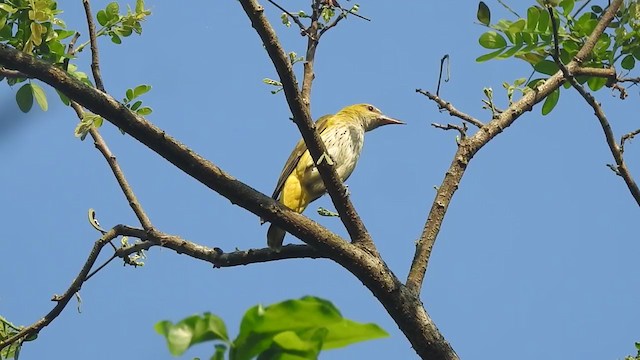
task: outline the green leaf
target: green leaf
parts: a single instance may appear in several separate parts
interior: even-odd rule
[[[559,5],[563,8],[563,14],[565,17],[569,16],[574,7],[575,3],[575,1],[573,0],[562,0]]]
[[[31,83],[31,88],[33,92],[33,95],[36,101],[40,107],[43,111],[47,111],[48,109],[48,104],[45,92],[44,91],[39,85],[35,83]]]
[[[480,23],[487,26],[490,24],[490,10],[488,6],[482,1],[480,1],[478,7],[477,14],[477,18]]]
[[[482,34],[479,39],[479,42],[481,46],[487,49],[500,49],[506,47],[507,43],[503,36],[493,31],[489,31]]]
[[[499,49],[499,50],[486,54],[483,55],[477,58],[476,57],[476,62],[480,62],[479,63],[487,61],[491,59],[495,58],[502,53],[504,49]]]
[[[111,41],[116,44],[121,44],[122,42],[121,38],[116,34],[112,32],[111,35]]]
[[[217,316],[210,313],[204,313],[202,316],[198,315],[194,315],[174,324],[169,321],[160,321],[153,326],[156,332],[165,337],[170,351],[172,355],[178,356],[184,353],[189,347],[206,341],[219,340],[228,343],[229,339],[227,333],[226,327],[222,319]]]
[[[540,11],[538,7],[533,6],[528,8],[527,13],[527,23],[526,27],[528,31],[533,31],[535,30],[538,23],[538,20],[540,16]]]
[[[538,27],[537,25],[538,31],[538,32],[543,34],[548,33],[550,19],[549,14],[547,11],[541,10],[539,12]]]
[[[534,70],[543,74],[549,75],[553,75],[554,74],[559,70],[558,65],[553,61],[547,60],[543,60],[539,62],[534,66]]]
[[[142,105],[142,101],[139,100],[137,101],[131,105],[130,109],[133,111],[135,111]]]
[[[127,89],[125,95],[125,100],[126,102],[130,101],[134,99],[134,94],[133,89]]]
[[[70,104],[70,101],[68,97],[64,94],[56,89],[56,92],[60,98],[61,101],[67,106],[71,105]]]
[[[150,91],[151,90],[151,86],[149,85],[143,84],[135,87],[133,91],[134,97],[134,98],[142,95]]]
[[[324,341],[322,348],[324,350],[339,348],[347,346],[354,343],[381,338],[390,336],[387,332],[377,325],[372,323],[365,324],[352,321],[344,318],[342,322],[327,326],[328,334]]]
[[[144,7],[144,0],[136,0],[136,4],[135,9],[136,14],[141,14],[145,12]]]
[[[507,31],[513,34],[523,31],[526,25],[526,20],[524,19],[519,19],[511,24],[509,27]]]
[[[304,354],[307,350],[311,351],[317,342],[322,340],[322,349],[328,349],[340,347],[356,342],[387,336],[384,331],[371,324],[360,324],[347,319],[343,318],[339,311],[331,302],[315,297],[305,297],[298,300],[290,300],[275,304],[265,308],[258,305],[248,310],[241,322],[240,333],[234,341],[234,347],[229,355],[231,360],[248,360],[264,352],[272,354],[274,345],[280,352],[296,350]],[[303,355],[296,353],[299,357]],[[275,358],[266,356],[264,358]]]
[[[119,4],[116,2],[110,2],[105,9],[106,14],[108,19],[111,20],[116,19],[119,15]]]
[[[551,93],[546,98],[542,107],[542,115],[548,115],[553,109],[557,104],[559,99],[560,93],[560,89],[556,89]]]
[[[18,9],[15,8],[8,4],[4,3],[0,3],[0,9],[3,10],[8,13],[11,14],[15,13]]]
[[[629,54],[622,59],[621,63],[621,67],[626,70],[631,70],[634,68],[635,64],[635,59],[633,55]]]
[[[592,91],[597,91],[606,85],[608,79],[604,78],[596,77],[591,77],[587,80],[587,84]]]
[[[16,93],[16,101],[21,111],[25,113],[29,112],[32,107],[33,103],[33,92],[31,89],[31,84],[27,83],[22,86]]]
[[[143,107],[139,109],[135,112],[139,115],[144,116],[148,115],[152,113],[152,109],[149,107]]]
[[[106,26],[109,20],[107,15],[105,11],[103,10],[99,10],[97,13],[96,17],[98,22],[101,26]]]
[[[521,43],[520,45],[516,45],[512,47],[497,57],[497,59],[506,59],[511,57],[519,51],[523,46]]]

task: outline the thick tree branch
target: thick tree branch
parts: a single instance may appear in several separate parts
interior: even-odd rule
[[[359,243],[377,256],[377,251],[369,234],[350,201],[346,188],[338,176],[334,168],[325,161],[319,161],[327,151],[319,135],[315,130],[314,124],[311,120],[310,112],[304,97],[298,90],[298,84],[294,74],[292,66],[273,29],[264,13],[264,8],[255,0],[239,0],[242,6],[262,41],[283,85],[283,89],[294,119],[313,159],[335,207],[351,238],[354,243]],[[276,221],[277,226],[283,225]]]
[[[420,292],[431,253],[448,207],[470,161],[477,152],[492,139],[506,129],[525,112],[531,110],[533,106],[541,101],[563,84],[566,79],[562,71],[558,71],[533,91],[529,92],[516,102],[485,125],[473,135],[461,141],[450,166],[441,185],[439,186],[421,236],[416,245],[416,250],[407,281],[407,288],[416,293]],[[613,19],[623,0],[614,0],[604,13],[590,36],[572,61],[566,65],[569,72],[574,73],[589,55],[600,37],[608,25]],[[427,95],[431,99],[436,95]]]

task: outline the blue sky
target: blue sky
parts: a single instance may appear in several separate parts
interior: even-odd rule
[[[472,161],[447,214],[428,269],[422,299],[441,331],[463,359],[538,359],[553,358],[618,359],[633,352],[633,341],[640,341],[637,220],[639,210],[622,181],[604,165],[613,161],[596,118],[578,95],[563,90],[558,107],[544,118],[537,106],[480,151]],[[317,56],[311,112],[317,117],[353,103],[371,102],[389,115],[408,122],[406,127],[385,127],[368,134],[362,157],[348,184],[352,198],[389,267],[404,279],[431,203],[455,150],[455,133],[433,129],[429,123],[456,121],[413,90],[418,87],[434,91],[441,56],[451,55],[451,81],[445,84],[440,94],[458,108],[488,122],[490,114],[481,108],[482,87],[492,87],[499,104],[507,103],[501,83],[530,75],[529,66],[514,60],[477,64],[474,59],[485,52],[476,41],[485,28],[475,24],[476,2],[410,2],[372,1],[361,4],[361,13],[374,21],[348,20],[322,38]],[[168,2],[147,1],[153,14],[144,25],[143,36],[129,38],[120,46],[101,40],[102,72],[108,92],[121,99],[126,89],[146,82],[154,88],[143,100],[155,110],[150,120],[239,179],[269,195],[289,153],[299,136],[282,95],[272,95],[262,79],[277,76],[257,36],[237,1]],[[322,359],[371,358],[417,358],[406,339],[371,293],[352,275],[328,260],[293,260],[223,269],[157,247],[148,253],[145,267],[136,269],[113,263],[83,286],[80,315],[72,303],[58,319],[22,350],[21,359],[59,358],[78,359],[170,359],[163,339],[153,331],[153,324],[162,319],[176,320],[206,310],[223,316],[234,335],[243,312],[250,307],[313,294],[331,300],[352,320],[379,323],[392,337],[323,353]],[[49,89],[50,111],[21,114],[13,99],[16,89],[0,88],[0,162],[4,165],[0,190],[4,284],[0,297],[0,314],[17,324],[31,324],[49,311],[51,295],[62,293],[79,270],[98,235],[86,222],[87,209],[94,208],[103,227],[137,223],[102,157],[89,141],[82,142],[72,136],[77,120],[71,110],[57,102],[55,93]],[[201,185],[140,144],[107,124],[101,130],[152,220],[160,230],[227,251],[265,246],[266,227],[254,216]],[[629,100],[619,101],[606,88],[597,94],[618,136],[637,128],[638,89],[631,88]],[[279,25],[277,8],[264,4],[287,50],[303,54],[306,43],[297,30]],[[69,27],[85,33],[81,2],[59,2]],[[304,213],[342,235],[347,235],[338,220],[315,215],[317,206],[332,208],[325,196]],[[632,173],[640,174],[638,144],[630,143],[624,153]],[[205,345],[190,350],[184,358],[207,357],[213,351]],[[489,2],[495,18],[507,15],[494,0]],[[279,3],[293,11],[304,2],[288,0]],[[519,2],[515,10],[525,13],[527,2]],[[80,66],[89,72],[86,52]],[[94,1],[94,11],[108,3]],[[284,243],[298,241],[289,235]]]

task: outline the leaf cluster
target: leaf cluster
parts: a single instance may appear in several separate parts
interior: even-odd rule
[[[594,29],[603,10],[600,6],[594,5],[587,9],[583,6],[574,12],[576,0],[564,0],[554,3],[539,1],[539,5],[530,6],[527,10],[526,17],[518,17],[514,19],[501,19],[492,24],[490,8],[483,2],[479,3],[477,17],[479,23],[491,29],[480,35],[479,43],[482,47],[491,51],[477,58],[477,63],[495,59],[515,58],[523,60],[532,66],[534,73],[549,76],[557,72],[559,68],[553,58],[554,50],[554,33],[549,9],[552,10],[558,25],[558,55],[563,64],[567,64],[573,59]],[[627,71],[634,69],[636,60],[640,60],[640,44],[637,40],[640,33],[640,20],[638,2],[634,0],[626,2],[618,12],[616,18],[599,39],[590,57],[583,63],[583,67],[600,68],[608,68],[618,66]],[[594,92],[607,85],[607,79],[600,77],[577,76],[576,80],[581,84],[586,84]],[[559,100],[560,88],[547,98],[542,110],[544,114],[548,114]],[[526,84],[533,89],[544,78],[535,78]],[[567,82],[565,88],[571,87]]]
[[[211,341],[215,342],[212,360],[222,360],[227,351],[229,360],[248,360],[256,357],[261,360],[274,359],[316,359],[321,350],[325,350],[344,347],[354,343],[389,336],[386,332],[374,324],[363,324],[344,318],[332,303],[320,298],[308,296],[297,300],[288,300],[265,307],[257,305],[248,310],[241,321],[239,334],[233,341],[229,338],[224,320],[210,313],[188,317],[175,324],[168,321],[157,322],[154,329],[166,339],[171,355],[180,356],[193,345]]]
[[[77,31],[67,29],[65,22],[56,17],[63,12],[58,9],[58,3],[53,0],[3,0],[0,4],[0,43],[8,45],[39,58],[63,67],[73,76],[89,85],[93,86],[87,75],[79,70],[71,61],[75,60],[77,54],[90,44],[88,40],[72,50],[70,44],[76,40],[71,38]],[[128,8],[126,13],[122,14],[118,2],[111,2],[96,14],[97,21],[101,26],[96,32],[96,37],[109,36],[112,42],[118,44],[122,42],[121,38],[130,36],[134,33],[141,34],[142,30],[142,22],[151,12],[144,7],[144,0],[136,0],[135,10]],[[16,101],[21,111],[26,112],[30,111],[35,100],[43,111],[48,110],[48,101],[45,93],[40,86],[23,76],[17,76],[6,78],[0,76],[0,82],[6,80],[10,86],[25,82],[16,93]],[[69,100],[64,94],[57,92],[61,100],[65,105],[69,105]],[[144,115],[151,113],[151,109],[143,106],[138,113]]]

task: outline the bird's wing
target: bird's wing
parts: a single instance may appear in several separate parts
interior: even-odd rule
[[[287,179],[297,166],[302,155],[308,150],[303,138],[296,145],[289,157],[281,173],[272,196],[273,199],[277,199],[281,192]],[[318,133],[321,134],[326,129],[330,122],[328,121],[333,115],[326,115],[319,118],[316,122],[316,128]]]

